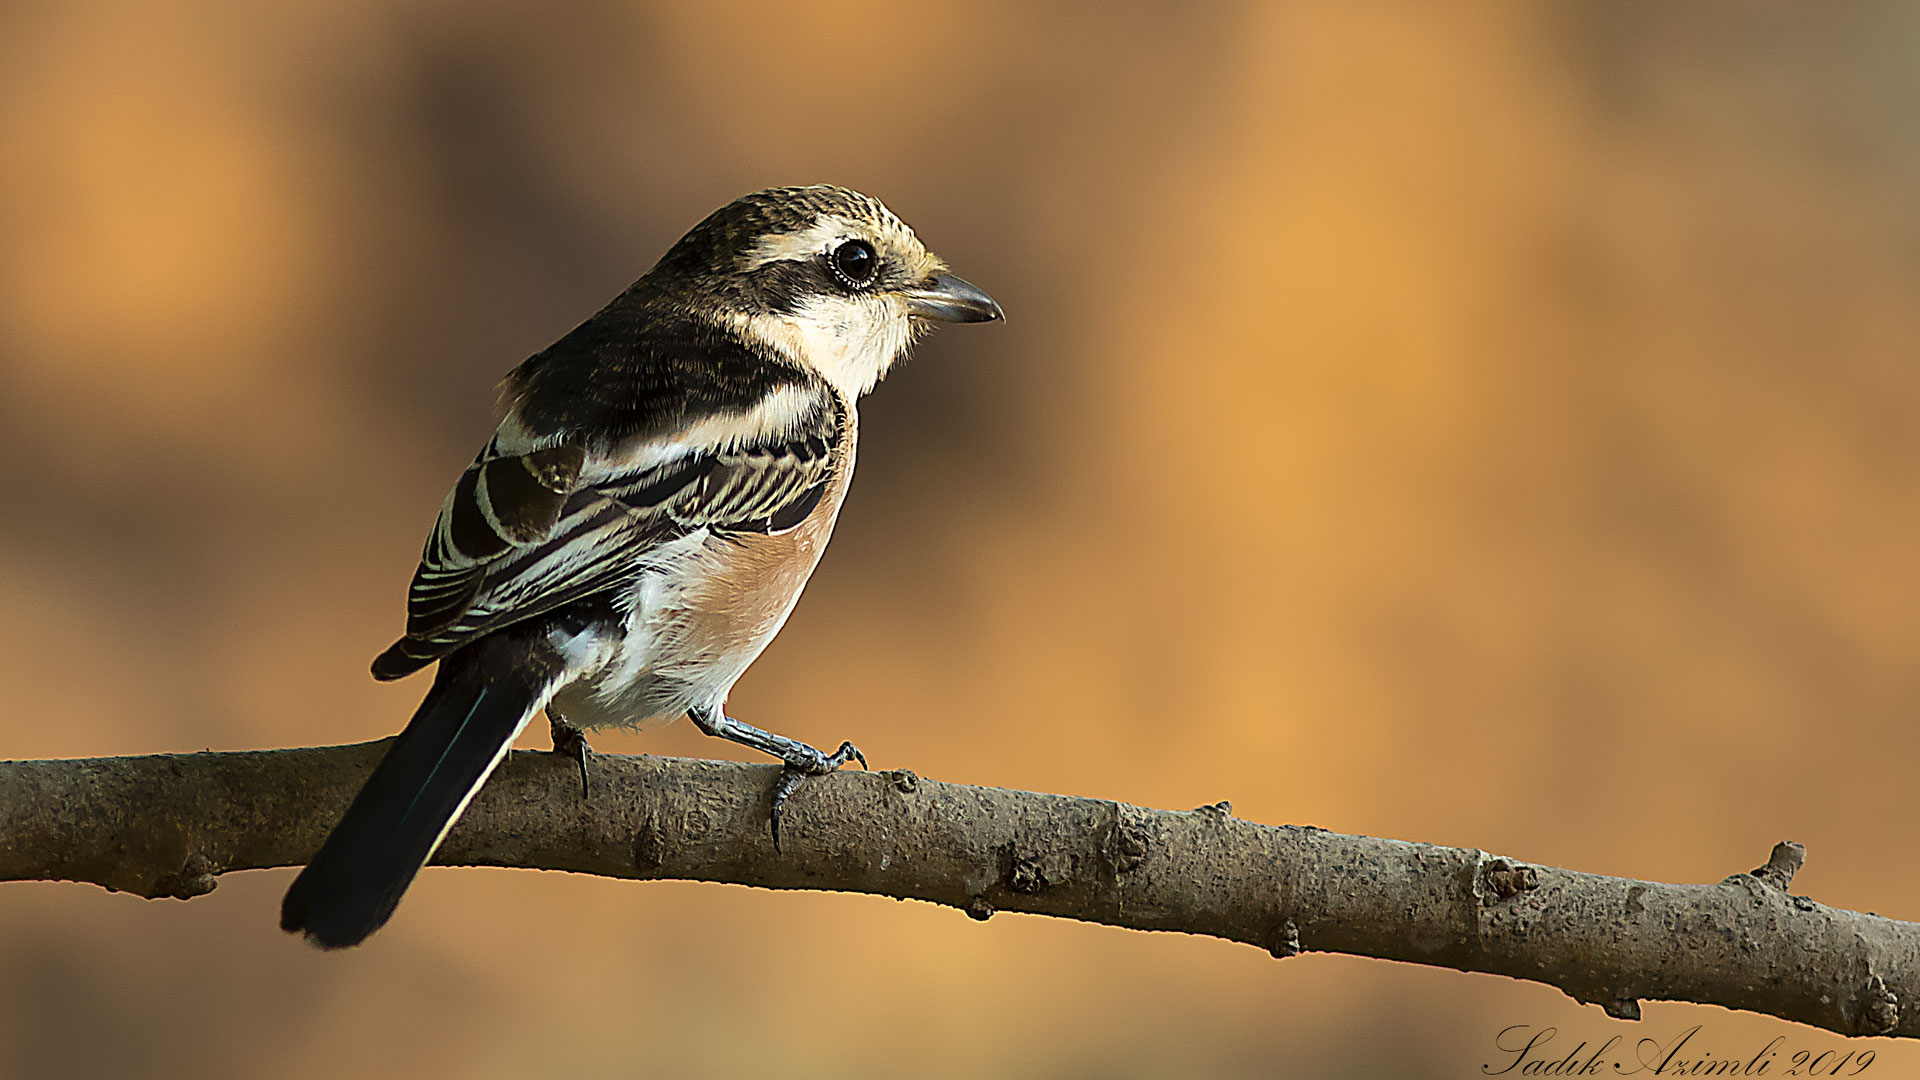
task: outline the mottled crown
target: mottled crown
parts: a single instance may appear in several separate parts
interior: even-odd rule
[[[724,275],[737,272],[767,238],[805,231],[824,218],[835,217],[866,224],[875,231],[912,237],[912,230],[877,199],[851,189],[827,184],[772,188],[747,194],[714,211],[679,240],[663,257],[656,268],[678,274]]]

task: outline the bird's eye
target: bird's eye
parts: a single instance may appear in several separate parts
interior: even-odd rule
[[[878,260],[873,246],[865,240],[854,239],[846,241],[834,249],[830,256],[830,262],[836,274],[849,286],[857,287],[869,283],[876,272]]]

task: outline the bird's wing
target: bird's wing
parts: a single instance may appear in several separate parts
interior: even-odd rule
[[[767,396],[755,409],[715,409],[665,435],[599,449],[567,441],[516,453],[512,416],[464,474],[446,499],[411,586],[406,634],[373,663],[376,678],[397,679],[445,656],[481,635],[629,582],[667,557],[667,544],[703,529],[724,532],[777,532],[796,526],[814,511],[827,487],[831,457],[843,423],[842,410],[829,391],[788,388]]]

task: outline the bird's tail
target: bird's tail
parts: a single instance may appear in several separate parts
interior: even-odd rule
[[[443,659],[429,693],[307,867],[296,878],[283,899],[281,926],[329,949],[354,946],[385,924],[416,875],[520,733],[553,692],[560,665],[542,654],[544,643],[528,635],[496,634]]]

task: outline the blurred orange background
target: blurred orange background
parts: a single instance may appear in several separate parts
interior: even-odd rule
[[[829,180],[876,193],[1011,313],[1007,326],[942,331],[867,402],[861,471],[831,550],[787,630],[735,693],[738,716],[823,745],[851,737],[882,769],[1182,808],[1229,797],[1240,817],[1455,844],[1607,874],[1706,882],[1759,864],[1783,837],[1811,849],[1796,888],[1834,905],[1919,919],[1920,705],[1920,9],[1905,5],[813,5],[25,3],[0,15],[0,671],[10,717],[0,757],[74,756],[362,741],[399,729],[425,685],[376,686],[365,664],[400,629],[404,588],[439,500],[488,431],[494,381],[612,297],[706,211],[754,187]],[[1477,1076],[1508,1024],[1556,1025],[1570,1039],[1669,1037],[1697,1022],[1714,1053],[1840,1045],[1825,1033],[1714,1009],[1656,1003],[1627,1025],[1536,984],[1318,954],[1284,962],[1229,943],[851,897],[505,871],[431,870],[367,948],[321,956],[274,928],[289,870],[236,875],[189,905],[50,883],[0,886],[0,1076],[283,1076]],[[648,737],[599,736],[604,751],[729,755],[684,724]],[[1878,1040],[1878,1076],[1920,1067],[1920,1051]]]

